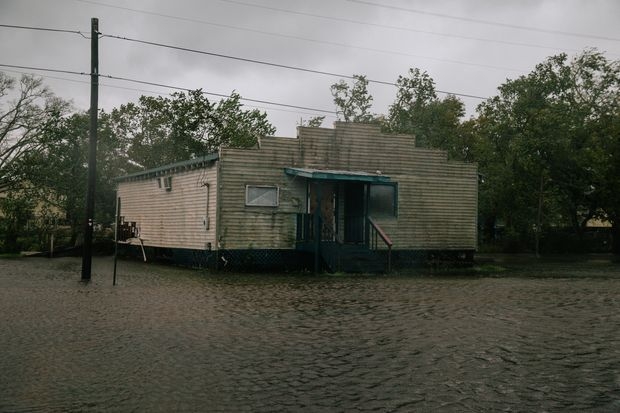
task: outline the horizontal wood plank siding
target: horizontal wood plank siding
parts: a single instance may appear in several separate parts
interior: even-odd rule
[[[250,150],[238,149],[223,149],[221,153],[220,186],[220,211],[221,217],[219,222],[220,248],[225,249],[291,249],[295,247],[296,222],[296,214],[306,210],[306,184],[304,179],[286,176],[283,168],[299,164],[299,143],[297,139],[285,138],[263,138],[259,149]],[[277,186],[279,190],[279,206],[274,207],[245,206],[245,193],[246,185],[258,185]]]
[[[385,135],[374,125],[336,123],[335,129],[299,127],[298,138],[263,137],[256,148],[246,149],[222,148],[217,162],[191,170],[180,171],[172,174],[172,192],[159,189],[155,177],[120,182],[118,192],[122,199],[124,219],[136,222],[146,246],[205,249],[209,242],[213,248],[230,249],[295,249],[296,215],[307,211],[306,198],[307,182],[305,178],[286,175],[283,169],[287,167],[313,168],[325,170],[360,171],[385,175],[398,184],[398,217],[373,217],[391,238],[395,249],[455,249],[475,249],[477,236],[478,178],[476,165],[448,161],[445,151],[416,148],[414,136],[404,135]],[[279,187],[279,205],[275,207],[246,206],[246,185]],[[344,186],[348,184],[342,181],[339,186],[339,214],[344,210]],[[202,223],[206,215],[210,221],[208,231]],[[338,228],[342,231],[344,224],[340,214]],[[207,202],[207,188],[203,183],[209,183]]]
[[[396,249],[475,249],[477,245],[478,178],[476,165],[459,162],[448,162],[446,152],[440,150],[416,148],[414,136],[405,135],[388,135],[380,133],[379,128],[373,125],[350,124],[336,122],[336,129],[310,128],[299,128],[301,144],[301,164],[313,168],[373,172],[380,172],[398,183],[398,217],[373,217],[392,239]]]
[[[121,214],[127,222],[136,222],[141,238],[146,246],[174,248],[183,248],[205,250],[209,242],[215,248],[216,196],[216,180],[217,168],[213,163],[212,166],[169,174],[172,178],[172,188],[169,192],[159,187],[157,178],[138,179],[119,183],[118,194],[121,198],[122,207]],[[209,220],[207,229],[204,224],[205,219]]]
[[[395,175],[391,178],[398,182],[398,218],[373,217],[392,239],[395,248],[402,249],[472,249],[476,247],[477,225],[477,175],[466,177],[446,179],[445,177],[422,177],[403,175]]]

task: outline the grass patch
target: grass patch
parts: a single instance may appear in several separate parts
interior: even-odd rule
[[[15,259],[22,258],[22,255],[19,253],[0,253],[0,259]]]

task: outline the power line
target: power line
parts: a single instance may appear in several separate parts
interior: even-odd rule
[[[159,47],[199,54],[251,63],[310,73],[349,79],[356,79],[351,75],[347,75],[295,66],[276,63],[240,57],[205,51],[155,42],[131,38],[113,35],[104,34],[101,36],[110,38],[149,45]],[[437,90],[438,93],[449,94],[457,96],[484,100],[487,98],[474,95]],[[368,79],[369,82],[397,87],[397,83],[379,80]]]
[[[388,25],[357,20],[353,19],[329,16],[312,13],[255,4],[234,0],[218,0],[221,2],[247,7],[255,8],[274,11],[296,15],[322,19],[331,21],[348,23],[353,24],[409,32],[427,34],[437,36],[454,38],[494,43],[508,45],[543,49],[550,50],[558,50],[574,52],[579,50],[575,49],[559,48],[530,43],[476,37],[431,31],[400,26]]]
[[[271,101],[255,99],[240,97],[240,100],[257,103],[273,105],[283,107],[305,110],[315,112],[334,114],[335,110],[327,110],[281,103],[271,102]],[[102,77],[117,80],[130,82],[134,83],[167,88],[184,91],[194,91],[192,89],[174,86],[161,83],[145,81],[129,78],[112,76],[110,75],[99,75]],[[207,95],[225,98],[230,98],[231,95],[222,94],[211,92],[206,92],[201,90],[201,93]]]
[[[90,84],[90,81],[82,80],[70,79],[63,77],[47,75],[48,74],[43,75],[38,73],[13,70],[2,70],[5,72],[15,73],[25,75],[35,75],[44,78],[48,79],[52,79],[75,83],[86,84]],[[115,85],[106,84],[100,82],[99,85],[100,86],[117,89],[132,91],[157,95],[161,94],[161,92],[150,90],[134,88]]]
[[[270,66],[316,74],[349,79],[356,79],[351,75],[346,75],[289,65],[280,64],[253,59],[245,58],[183,47],[120,36],[101,34],[101,37],[105,37],[166,48],[216,57]],[[69,30],[29,26],[21,26],[0,24],[0,27],[6,27],[24,29],[78,34],[85,37],[80,31]],[[484,100],[487,98],[474,95],[436,90],[437,93],[449,94],[457,96]],[[394,82],[382,81],[380,80],[368,79],[369,82],[392,86],[397,86]],[[30,70],[45,70],[39,68],[23,66],[15,66],[15,68],[22,68]],[[58,71],[58,73],[75,74],[85,75],[81,73],[69,71]],[[90,1],[84,0],[76,0],[90,3]],[[3,65],[6,67],[14,67],[10,65]],[[50,69],[46,71],[51,71],[54,69]],[[191,89],[182,89],[186,91]]]
[[[355,80],[355,76],[341,74],[289,65],[280,64],[253,59],[245,58],[200,50],[137,39],[113,35],[101,34],[101,37],[105,37],[159,47],[223,58],[280,68],[336,77]],[[0,24],[0,27],[6,27],[35,30],[72,33],[84,36],[81,32],[77,31],[29,26],[20,26]],[[0,65],[0,66],[52,72],[70,74],[87,75],[83,72],[66,71],[53,69],[46,69],[24,66]],[[485,97],[468,94],[436,90],[437,93],[449,94],[457,96],[485,100]],[[369,82],[397,87],[397,83],[385,81],[371,79],[367,79]],[[226,95],[214,94],[214,96],[225,97],[230,97]],[[180,90],[188,91],[192,89],[180,88]],[[302,109],[304,107],[297,107],[293,104],[291,107]],[[264,103],[268,103],[258,100],[255,102]],[[151,85],[160,86],[156,82]],[[250,101],[247,97],[242,99]],[[126,80],[119,77],[118,80]],[[86,0],[76,0],[81,1],[89,2]],[[136,80],[134,82],[141,82]]]
[[[90,84],[90,81],[86,81],[48,75],[44,75],[32,72],[28,72],[13,70],[3,70],[6,72],[15,73],[25,75],[36,75],[48,79],[52,79],[75,83],[86,84]],[[99,82],[99,86],[109,88],[145,93],[153,95],[161,95],[162,91],[158,91],[143,89],[114,85]],[[281,108],[263,106],[248,104],[243,105],[247,107],[273,111],[285,112],[306,115],[316,115],[316,113],[312,112],[296,110],[280,109]],[[327,116],[337,118],[333,111],[331,114],[327,114]],[[171,93],[165,93],[169,95]]]
[[[5,64],[0,63],[0,67],[4,67],[20,69],[40,71],[46,72],[59,73],[78,75],[90,76],[90,73],[73,71],[67,70],[58,69],[44,68],[28,66]]]
[[[111,5],[90,0],[74,0],[79,2],[89,4],[128,11],[183,21],[202,24],[229,29],[254,33],[314,43],[373,52],[378,53],[396,55],[461,65],[484,68],[503,71],[520,72],[527,72],[523,69],[518,69],[499,66],[474,63],[450,59],[446,59],[395,51],[359,46],[336,42],[320,40],[260,30],[247,28],[185,17],[178,16],[121,6]]]
[[[364,0],[346,0],[355,3],[378,7],[418,14],[450,19],[495,26],[543,33],[586,38],[611,41],[620,41],[620,38],[601,36],[555,30],[545,29],[529,26],[524,26],[487,20],[452,15],[409,8],[382,4]]]
[[[14,25],[4,24],[0,24],[0,27],[29,30],[39,31],[52,32],[69,33],[73,34],[77,34],[87,39],[91,38],[85,35],[81,31],[61,29],[50,28],[42,27],[30,26]]]
[[[196,89],[192,89],[155,82],[152,82],[129,78],[109,75],[99,74],[99,77],[145,85],[160,87],[170,89],[189,92]],[[240,97],[240,100],[256,103],[266,104],[276,106],[304,110],[312,112],[316,112],[330,114],[334,114],[335,110],[329,110],[313,108],[302,106],[275,102],[264,100]],[[13,65],[0,63],[0,67],[5,67],[19,69],[32,70],[45,72],[71,74],[75,75],[90,76],[90,73],[81,72],[57,69],[45,68],[29,66]],[[200,90],[202,94],[224,98],[230,98],[231,95],[222,94]]]

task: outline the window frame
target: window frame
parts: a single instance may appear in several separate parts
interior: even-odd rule
[[[398,183],[394,182],[386,182],[384,183],[370,183],[368,190],[368,215],[371,216],[381,218],[397,218],[399,210],[398,205],[399,194],[398,193]],[[393,187],[393,200],[392,198],[393,205],[393,211],[390,213],[377,213],[372,211],[372,199],[371,195],[373,187]]]
[[[280,187],[277,185],[259,185],[245,184],[245,207],[258,207],[275,208],[279,207],[279,203]],[[255,204],[249,203],[248,196],[251,188],[275,189],[276,192],[275,205],[270,204],[268,205]]]

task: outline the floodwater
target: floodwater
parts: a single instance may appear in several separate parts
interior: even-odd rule
[[[135,262],[119,261],[119,285],[112,287],[112,258],[95,258],[92,282],[80,284],[80,260],[75,258],[0,260],[0,412],[170,412],[174,411],[283,412],[552,411],[620,412],[620,265],[595,263],[589,273],[528,277],[515,272],[482,275],[318,276],[215,275],[202,272]]]

